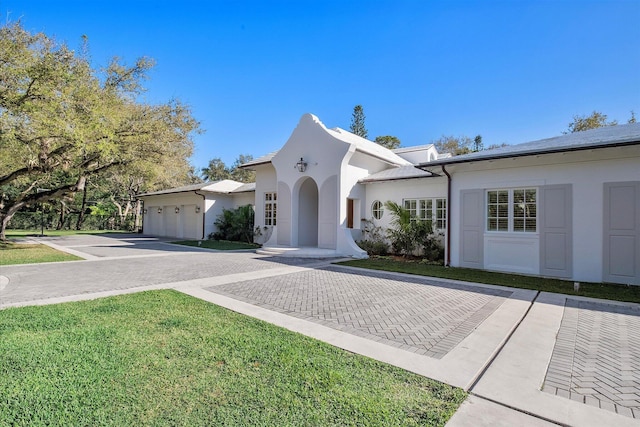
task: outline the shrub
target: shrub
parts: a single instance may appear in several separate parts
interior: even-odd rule
[[[392,201],[386,201],[385,206],[389,211],[393,218],[391,223],[393,227],[387,230],[387,234],[391,242],[394,253],[401,254],[405,256],[413,255],[416,249],[422,249],[424,243],[432,232],[432,228],[431,221],[427,221],[412,217],[409,210]]]
[[[368,255],[386,255],[389,251],[389,246],[384,237],[381,227],[375,226],[372,220],[363,220],[363,239],[356,242],[359,247],[367,252]]]
[[[253,243],[254,231],[254,211],[252,205],[245,205],[232,210],[223,209],[223,212],[219,215],[214,224],[217,228],[216,232],[210,234],[209,238],[215,240],[219,240],[240,241],[249,243]]]
[[[430,233],[426,238],[422,245],[422,249],[423,255],[427,261],[431,261],[442,264],[444,261],[444,252],[445,252],[443,243],[444,235],[440,233]]]
[[[391,242],[394,253],[401,254],[405,256],[414,255],[419,252],[422,256],[431,261],[442,261],[444,258],[444,249],[442,243],[442,235],[433,232],[432,221],[412,217],[410,211],[393,202],[389,201],[384,204],[390,212],[393,218],[392,222],[393,228],[387,230],[387,234]]]

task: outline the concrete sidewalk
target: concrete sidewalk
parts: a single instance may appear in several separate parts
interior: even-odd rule
[[[226,253],[181,247],[141,235],[111,236],[70,236],[45,240],[58,248],[86,255],[87,261],[5,267],[0,272],[0,308],[81,300],[146,290],[170,288],[396,366],[470,391],[470,396],[450,421],[448,426],[567,425],[573,426],[638,425],[640,402],[640,305],[583,299],[509,288],[330,265],[332,260],[309,260],[281,259],[249,253]]]

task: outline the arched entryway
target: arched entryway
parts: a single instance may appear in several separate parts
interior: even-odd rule
[[[313,179],[307,178],[300,187],[298,201],[298,246],[303,247],[317,247],[318,243],[318,189],[317,185]]]

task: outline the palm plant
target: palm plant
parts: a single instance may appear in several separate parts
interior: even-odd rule
[[[386,209],[390,212],[392,219],[391,223],[392,227],[387,230],[387,234],[390,240],[393,251],[406,257],[413,254],[416,249],[423,247],[432,231],[431,221],[420,219],[412,216],[409,210],[392,201],[387,201],[385,204]]]

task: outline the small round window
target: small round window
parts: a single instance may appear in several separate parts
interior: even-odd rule
[[[373,218],[377,219],[381,219],[382,215],[383,217],[384,208],[383,204],[379,201],[377,200],[373,202],[372,207],[372,214]]]

